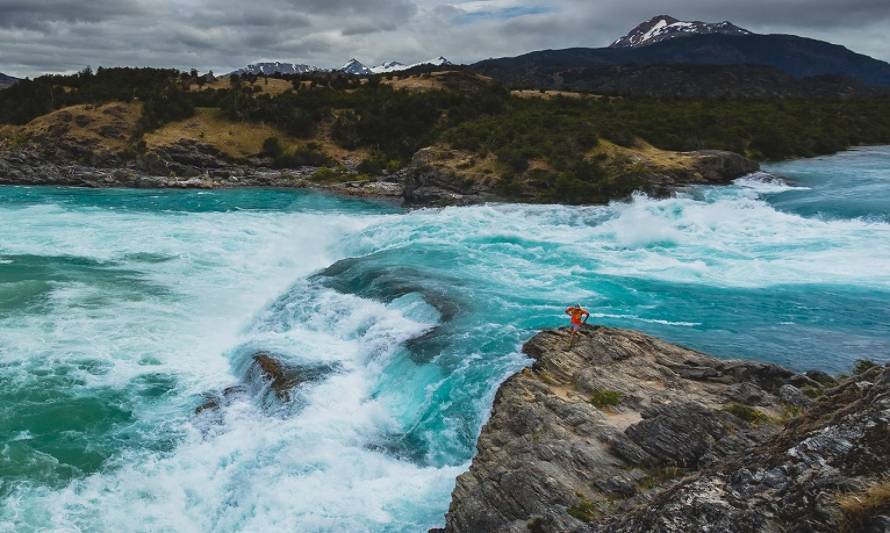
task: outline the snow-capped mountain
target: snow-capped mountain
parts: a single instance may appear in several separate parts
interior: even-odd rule
[[[371,71],[377,74],[384,73],[394,72],[404,70],[411,67],[397,61],[390,61],[371,67]]]
[[[609,47],[616,48],[635,48],[653,44],[674,38],[693,35],[710,34],[748,35],[752,33],[727,21],[712,23],[697,21],[682,21],[666,15],[660,15],[642,23],[625,35],[613,42]]]
[[[336,72],[357,76],[395,72],[406,70],[423,65],[441,66],[453,64],[445,58],[441,56],[436,58],[408,65],[395,61],[386,62],[372,68],[368,67],[354,57],[340,67],[334,69],[317,67],[312,65],[281,62],[262,62],[251,64],[231,72],[238,75],[247,74],[262,75],[285,74],[296,74]]]
[[[250,64],[231,73],[234,74],[251,74],[262,75],[285,74],[301,74],[322,71],[323,69],[311,65],[276,62],[260,62],[262,63]]]
[[[453,65],[450,61],[442,56],[435,58],[408,65],[395,61],[386,62],[380,65],[375,66],[370,69],[372,72],[377,74],[388,73],[408,70],[412,68],[424,65],[438,66]]]
[[[372,74],[372,71],[366,66],[356,59],[352,58],[340,68],[337,71],[352,75],[365,75]]]

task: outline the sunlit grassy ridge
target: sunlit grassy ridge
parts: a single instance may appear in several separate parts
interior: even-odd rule
[[[88,129],[69,128],[69,132],[124,150],[130,147],[159,147],[185,138],[207,143],[236,159],[263,154],[266,146],[277,147],[274,155],[280,166],[321,159],[301,157],[297,151],[309,149],[334,162],[364,163],[362,172],[370,174],[405,166],[420,148],[430,146],[457,150],[469,173],[498,176],[506,193],[533,179],[569,196],[601,197],[632,189],[637,166],[671,171],[689,165],[689,157],[679,152],[703,149],[731,150],[755,159],[779,159],[831,153],[852,145],[890,142],[890,98],[801,100],[793,99],[706,100],[611,97],[555,91],[509,91],[489,78],[465,70],[416,72],[362,78],[331,74],[277,78],[235,75],[211,80],[189,73],[151,69],[103,69],[69,76],[49,76],[23,82],[0,93],[0,124],[26,124],[24,132],[39,129],[41,121],[52,123],[55,110],[117,101],[127,105],[127,138],[93,139]],[[6,127],[6,136],[22,134]]]

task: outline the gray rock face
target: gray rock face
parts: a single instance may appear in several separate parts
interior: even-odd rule
[[[701,175],[702,181],[709,183],[723,184],[728,183],[737,178],[757,171],[761,168],[758,163],[739,154],[733,152],[717,150],[701,150],[692,153],[697,160],[693,170]]]
[[[446,152],[429,147],[419,150],[414,156],[411,165],[399,173],[399,179],[403,185],[403,196],[405,204],[411,206],[430,206],[465,205],[498,199],[482,181],[467,179],[445,165],[437,164],[443,160],[456,159],[460,157],[456,151]]]
[[[202,154],[199,146],[192,147],[191,156],[182,151],[187,149],[181,146],[171,153],[152,152],[135,161],[124,162],[116,156],[105,154],[90,154],[90,164],[75,163],[70,160],[55,160],[33,149],[23,149],[10,152],[0,152],[0,184],[48,185],[87,187],[180,188],[216,188],[254,186],[302,187],[309,186],[307,180],[315,169],[309,168],[281,171],[226,163],[212,155]]]
[[[826,374],[823,395],[806,413],[783,428],[782,420],[800,408],[782,400],[778,393],[797,375],[776,365],[714,358],[634,332],[600,327],[583,328],[572,350],[566,330],[543,331],[523,347],[536,363],[508,379],[497,392],[490,419],[479,436],[476,455],[469,470],[458,477],[444,529],[449,532],[602,531],[829,531],[838,528],[837,504],[825,490],[860,490],[872,479],[887,471],[888,439],[868,441],[867,426],[887,436],[888,407],[869,399],[870,411],[858,409],[850,414],[858,429],[831,428],[826,421],[853,397],[853,391],[875,391],[879,372],[887,383],[882,402],[890,402],[890,371],[872,372],[866,385],[838,385]],[[839,454],[849,457],[863,453],[857,473],[829,459]],[[824,517],[812,509],[817,504],[826,509]],[[788,461],[806,464],[804,469],[792,467]],[[810,529],[798,529],[797,523],[806,523]]]
[[[591,524],[587,530],[599,532],[674,531],[782,531],[841,531],[890,532],[890,486],[886,477],[890,466],[890,365],[874,368],[827,391],[800,416],[788,422],[781,433],[763,443],[720,464],[689,477],[672,488],[657,495],[645,506],[640,506]]]

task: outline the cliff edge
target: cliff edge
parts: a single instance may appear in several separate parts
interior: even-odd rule
[[[468,471],[458,477],[444,529],[449,532],[652,531],[890,531],[890,487],[886,476],[890,469],[890,367],[861,365],[855,376],[839,381],[819,371],[796,373],[773,364],[713,358],[636,332],[600,327],[585,327],[570,350],[567,330],[541,331],[523,347],[536,363],[508,379],[497,392],[491,416],[477,442],[478,453]]]

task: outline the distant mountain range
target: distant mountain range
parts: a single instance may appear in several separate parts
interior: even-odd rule
[[[712,23],[697,21],[681,21],[667,15],[659,15],[640,24],[629,32],[612,43],[610,48],[634,48],[658,43],[672,38],[708,34],[745,35],[749,35],[753,33],[727,21]]]
[[[276,62],[261,62],[263,63],[250,64],[233,72],[232,74],[247,74],[262,75],[285,74],[302,74],[317,71],[321,69],[310,65]]]
[[[0,89],[6,88],[14,84],[20,80],[17,78],[0,73]]]
[[[378,74],[409,70],[413,68],[426,65],[433,66],[443,66],[454,65],[449,60],[442,56],[436,58],[407,65],[396,61],[387,62],[370,68],[371,72]]]
[[[516,87],[583,89],[585,85],[573,83],[582,73],[610,72],[614,74],[622,70],[605,67],[660,65],[662,74],[672,70],[671,77],[676,79],[679,66],[698,65],[719,67],[725,74],[737,66],[741,77],[741,66],[757,65],[779,71],[771,77],[770,83],[776,82],[782,74],[798,80],[811,77],[840,76],[849,79],[853,85],[890,88],[890,64],[849,50],[844,47],[817,40],[789,35],[765,35],[755,34],[729,23],[682,22],[667,16],[660,16],[645,22],[606,48],[578,48],[538,51],[515,57],[485,60],[470,67],[477,71]],[[696,83],[696,71],[683,67],[686,71],[679,73],[690,83]],[[659,78],[636,80],[650,86],[653,92],[658,92]],[[801,87],[793,80],[789,80],[796,86],[792,92],[796,92]],[[702,67],[697,73],[704,73],[707,69]],[[722,76],[728,80],[733,76]]]
[[[339,72],[352,75],[363,75],[388,73],[402,71],[425,65],[436,66],[453,65],[450,61],[444,57],[440,56],[436,58],[407,65],[397,61],[389,61],[373,67],[369,67],[353,57],[339,68],[332,69],[303,64],[298,64],[282,62],[266,62],[250,64],[231,73],[233,74],[249,74],[262,75],[285,74],[302,74],[314,72]]]

